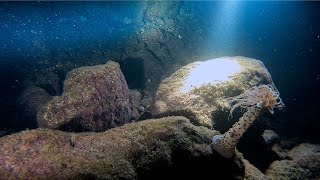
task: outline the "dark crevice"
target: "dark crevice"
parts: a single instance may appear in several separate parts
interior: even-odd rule
[[[144,63],[144,59],[140,58],[137,58],[129,57],[120,62],[120,66],[121,70],[124,75],[128,85],[129,89],[139,89],[141,90],[145,88],[145,74]]]
[[[146,48],[146,51],[148,51],[160,64],[163,69],[165,66],[161,59],[161,58],[158,57],[154,52],[155,51],[150,50],[152,49]]]

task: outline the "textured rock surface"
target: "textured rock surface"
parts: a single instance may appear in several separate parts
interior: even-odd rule
[[[288,158],[293,160],[288,160],[274,161],[270,166],[268,170],[267,168],[266,174],[271,177],[271,179],[320,179],[320,145],[309,144],[307,143],[303,143],[298,146],[294,147],[293,149],[288,152]]]
[[[279,160],[275,161],[270,165],[269,169],[267,169],[266,174],[268,176],[273,180],[277,180],[282,179],[282,180],[293,179],[308,179],[306,175],[306,172],[296,163],[292,161],[288,160],[284,160],[278,161]]]
[[[46,90],[51,95],[56,95],[61,94],[61,90],[62,90],[59,76],[51,69],[41,69],[39,70],[34,72],[34,74],[32,74],[27,77],[30,82],[36,86],[40,87]]]
[[[251,164],[250,163],[250,162],[244,159],[243,161],[245,168],[245,174],[244,179],[251,180],[265,180],[270,179],[265,175],[258,169]]]
[[[124,46],[124,51],[120,52],[122,61],[129,62],[139,61],[134,64],[141,64],[130,68],[141,69],[144,71],[140,75],[141,78],[139,80],[144,82],[142,87],[146,90],[154,92],[163,78],[167,77],[180,67],[194,61],[205,54],[203,49],[207,49],[207,44],[204,43],[207,33],[211,34],[211,30],[208,27],[207,20],[203,18],[206,14],[202,10],[202,6],[198,3],[189,2],[188,4],[181,1],[145,1],[140,3],[143,8],[140,11],[140,16],[141,28],[133,34]],[[129,82],[129,88],[135,88],[130,86]],[[127,71],[124,71],[125,75]]]
[[[227,124],[228,112],[223,111],[221,110],[227,106],[224,100],[227,97],[238,95],[243,91],[251,87],[261,84],[271,84],[273,83],[270,75],[262,62],[254,59],[239,56],[237,57],[224,57],[201,62],[195,62],[183,67],[168,78],[162,81],[156,93],[154,107],[151,113],[155,116],[174,115],[182,115],[191,119],[193,123],[211,127],[216,123],[220,125]],[[222,120],[219,124],[218,120]]]
[[[61,129],[71,131],[103,131],[107,129],[127,123],[130,118],[130,111],[128,89],[125,79],[117,63],[110,61],[104,65],[83,67],[75,69],[69,72],[64,83],[64,90],[62,96],[55,96],[38,114],[38,118],[39,126],[54,129]]]
[[[102,133],[68,133],[55,130],[39,129],[30,131],[26,131],[1,138],[0,141],[0,170],[1,178],[8,179],[91,179],[150,179],[164,177],[190,177],[191,174],[198,178],[213,177],[221,177],[224,179],[241,179],[244,173],[241,157],[239,155],[233,160],[226,160],[217,155],[210,147],[211,141],[211,137],[218,133],[202,127],[193,126],[185,117],[169,117],[166,118],[144,121],[124,125]],[[225,173],[225,169],[228,169],[228,173]]]
[[[131,119],[136,120],[137,120],[144,111],[144,107],[141,104],[142,96],[140,92],[136,90],[129,90],[129,100],[131,107]]]
[[[275,143],[277,141],[279,141],[279,136],[272,130],[265,130],[262,135],[262,137],[264,141],[266,144],[267,145],[271,145]]]
[[[271,151],[278,157],[277,161],[278,160],[288,159],[288,152],[292,149],[297,146],[302,142],[304,142],[300,139],[298,138],[286,139],[284,138],[279,141],[275,143],[271,146]]]
[[[301,166],[302,168],[307,169],[314,174],[319,177],[320,177],[320,145],[304,143],[303,143],[298,146],[294,148],[288,152],[288,157]]]

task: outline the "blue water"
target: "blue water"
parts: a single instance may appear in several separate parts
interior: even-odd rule
[[[34,57],[48,55],[54,56],[57,49],[62,49],[73,50],[77,49],[84,52],[94,48],[101,49],[112,46],[134,30],[134,25],[125,25],[122,21],[124,17],[131,18],[136,14],[137,8],[133,7],[134,3],[129,3],[95,2],[91,3],[85,2],[78,3],[74,2],[18,2],[16,3],[1,3],[1,42],[1,55],[7,57],[13,57],[20,58],[26,56]]]

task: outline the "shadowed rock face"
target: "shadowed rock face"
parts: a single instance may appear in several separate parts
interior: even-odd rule
[[[169,117],[167,118],[157,119],[127,124],[102,133],[68,133],[55,130],[41,129],[26,131],[1,138],[0,143],[0,170],[1,178],[8,179],[83,179],[87,178],[100,179],[150,179],[166,177],[168,178],[177,177],[189,177],[191,176],[203,178],[207,176],[220,177],[224,179],[228,179],[232,178],[241,179],[244,173],[241,157],[237,154],[234,160],[227,160],[223,159],[210,148],[211,137],[218,133],[202,127],[193,126],[185,117]],[[228,169],[227,174],[225,170]]]
[[[128,88],[126,81],[120,69],[119,64],[111,61],[103,65],[82,67],[75,69],[68,73],[64,85],[63,95],[59,96],[56,96],[44,106],[37,116],[40,127],[55,129],[60,129],[70,131],[101,131],[127,123],[130,118],[130,110]]]
[[[23,125],[30,128],[35,128],[39,125],[38,124],[36,119],[37,113],[41,108],[43,106],[51,99],[51,96],[43,89],[39,87],[35,86],[28,86],[21,94],[18,99],[17,102],[17,106],[19,109],[19,117],[24,121],[19,123],[20,126]]]
[[[244,57],[238,56],[236,57],[224,57],[213,59],[206,61],[200,61],[189,64],[181,68],[169,77],[162,81],[157,90],[152,114],[157,117],[168,115],[182,115],[188,117],[195,124],[212,128],[215,124],[216,129],[224,131],[223,129],[230,126],[230,122],[227,121],[229,113],[227,110],[228,106],[226,102],[226,98],[238,95],[243,91],[260,84],[273,84],[271,76],[261,61]]]

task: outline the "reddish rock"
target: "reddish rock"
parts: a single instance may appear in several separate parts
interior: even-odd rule
[[[136,90],[129,90],[129,99],[131,107],[131,116],[132,120],[138,120],[138,119],[142,113],[143,113],[145,108],[141,104],[141,102],[142,96],[140,92]]]
[[[110,61],[104,65],[82,67],[75,69],[68,73],[64,85],[63,95],[59,96],[55,96],[38,114],[38,118],[39,126],[42,127],[54,129],[60,129],[70,131],[103,131],[110,128],[122,125],[130,121],[130,110],[128,88],[126,81],[121,71],[118,63]]]

